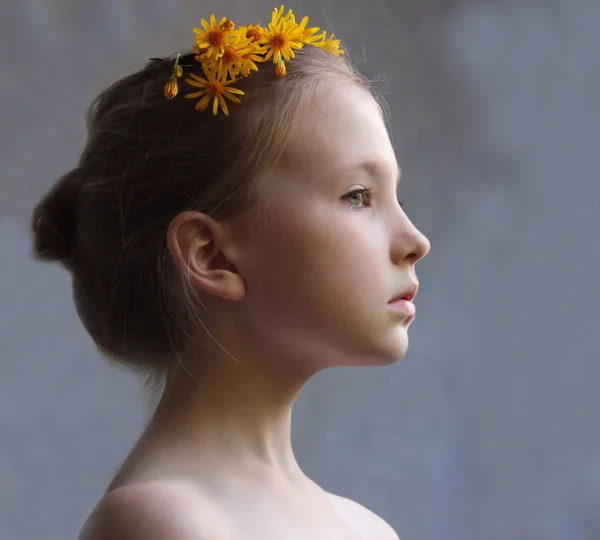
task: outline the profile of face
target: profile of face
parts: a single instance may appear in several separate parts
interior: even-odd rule
[[[415,265],[430,249],[429,241],[410,221],[397,200],[398,163],[380,110],[374,98],[365,90],[350,84],[330,83],[295,127],[281,162],[263,181],[261,213],[232,222],[229,227],[233,234],[228,257],[235,271],[210,284],[201,278],[193,281],[207,292],[210,308],[227,314],[230,324],[219,332],[218,339],[238,359],[253,357],[281,369],[313,373],[334,366],[388,365],[404,357],[408,344],[407,331],[413,319],[412,314],[387,304],[417,281]]]

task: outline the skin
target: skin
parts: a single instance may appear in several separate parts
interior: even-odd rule
[[[120,470],[80,538],[104,538],[93,534],[118,522],[119,507],[138,508],[142,515],[161,515],[157,509],[172,508],[160,523],[170,523],[177,507],[195,523],[186,525],[200,539],[200,529],[220,524],[228,530],[222,538],[398,538],[381,518],[354,502],[325,492],[303,473],[294,456],[291,441],[291,407],[307,381],[319,371],[336,366],[377,366],[393,364],[403,357],[408,347],[407,331],[413,319],[408,314],[390,307],[388,302],[416,281],[415,265],[430,249],[429,241],[410,221],[396,199],[399,166],[377,103],[365,90],[346,83],[330,84],[294,129],[292,139],[280,163],[263,181],[263,199],[257,210],[227,223],[219,223],[198,212],[183,212],[172,223],[168,232],[168,248],[180,270],[186,273],[207,310],[198,313],[220,346],[209,338],[207,347],[191,341],[178,369],[174,370],[149,425]],[[377,197],[373,201],[356,189],[371,188]],[[196,524],[199,507],[204,520]],[[207,537],[221,537],[213,530]],[[235,526],[244,523],[243,532]]]

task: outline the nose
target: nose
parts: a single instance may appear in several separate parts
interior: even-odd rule
[[[394,258],[395,262],[408,262],[413,264],[427,255],[430,250],[431,246],[429,239],[415,227],[413,223],[404,214],[404,218],[399,225],[399,230],[394,237],[393,250]]]

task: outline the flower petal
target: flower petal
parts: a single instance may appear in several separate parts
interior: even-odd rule
[[[274,48],[270,48],[264,60],[266,61],[270,59],[273,55],[275,51]]]
[[[216,74],[215,71],[210,64],[207,63],[207,65],[203,67],[203,71],[205,75],[208,80],[207,82],[214,82]]]
[[[236,96],[225,94],[222,95],[233,102],[240,104],[242,103]]]
[[[223,92],[227,92],[236,94],[241,95],[245,95],[245,94],[242,90],[235,88],[225,88],[224,87]]]
[[[185,79],[185,82],[194,87],[204,89],[206,85],[204,83],[200,83],[192,80],[190,79]]]
[[[305,37],[302,38],[302,42],[304,42],[306,44],[311,44],[317,41],[322,39],[322,35],[320,34],[316,35],[312,35]]]
[[[208,81],[194,73],[190,73],[189,75],[194,79],[202,83],[207,84]]]
[[[210,100],[210,96],[207,94],[196,104],[195,108],[202,111],[206,110],[208,106]]]
[[[280,9],[275,8],[272,15],[272,20],[271,24],[276,25],[279,21],[284,9],[284,5],[281,5]]]
[[[225,100],[222,95],[220,95],[218,96],[223,112],[227,115],[229,115],[229,111]]]
[[[199,97],[206,93],[205,90],[201,90],[201,91],[191,93],[184,96],[187,99],[191,99]]]

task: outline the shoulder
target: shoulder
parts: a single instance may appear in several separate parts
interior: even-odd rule
[[[108,540],[116,538],[126,538],[130,540],[170,540],[176,538],[180,540],[218,540],[225,537],[224,520],[202,500],[199,494],[186,484],[166,482],[149,482],[124,486],[109,492],[103,496],[87,519],[79,535],[77,540]]]
[[[326,492],[331,501],[339,512],[344,514],[353,525],[362,532],[366,533],[369,538],[376,538],[379,540],[400,540],[399,536],[389,524],[382,518],[372,511],[357,502],[350,499]]]

